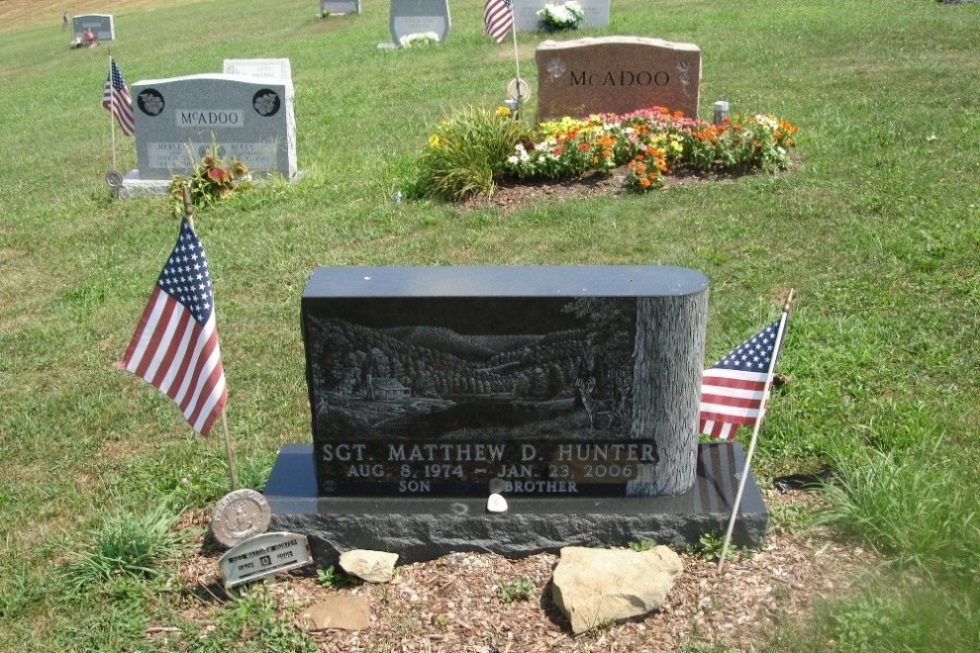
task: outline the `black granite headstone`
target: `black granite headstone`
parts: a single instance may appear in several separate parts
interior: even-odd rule
[[[650,496],[685,493],[695,482],[698,408],[706,316],[707,280],[701,273],[681,268],[656,266],[532,267],[319,268],[311,277],[302,297],[302,319],[313,430],[315,476],[320,497],[485,497],[491,492],[530,497]]]

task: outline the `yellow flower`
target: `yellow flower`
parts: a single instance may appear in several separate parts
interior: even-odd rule
[[[445,146],[445,141],[437,134],[432,134],[428,140],[428,144],[431,149],[439,149]]]
[[[510,116],[511,112],[509,108],[505,106],[498,106],[496,113],[498,117],[506,117]]]

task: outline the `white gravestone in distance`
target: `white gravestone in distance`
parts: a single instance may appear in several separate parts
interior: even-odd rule
[[[513,0],[514,22],[517,31],[539,31],[539,18],[536,13],[548,4],[560,4],[562,0]],[[610,0],[577,0],[582,8],[584,16],[580,28],[604,27],[608,26],[610,14]]]
[[[414,34],[432,33],[436,34],[440,42],[445,42],[451,26],[448,0],[391,0],[390,17],[389,25],[393,43],[399,44],[402,37]]]
[[[156,80],[143,80],[132,85],[139,180],[169,179],[175,174],[187,174],[209,148],[217,148],[216,154],[226,161],[242,161],[253,175],[259,177],[277,174],[291,181],[297,174],[292,83],[287,80],[272,80],[221,74],[200,74]]]
[[[320,4],[321,12],[326,12],[332,14],[361,13],[361,4],[360,0],[321,0]]]
[[[75,38],[84,40],[84,34],[87,29],[91,29],[98,42],[106,42],[115,40],[113,16],[109,14],[88,14],[73,17],[73,34]]]
[[[234,75],[272,81],[284,81],[291,84],[291,67],[289,58],[280,58],[276,59],[225,59],[223,63],[223,75]]]

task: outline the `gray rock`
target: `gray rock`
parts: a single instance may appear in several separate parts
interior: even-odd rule
[[[354,550],[341,553],[339,563],[345,572],[372,583],[383,583],[390,582],[393,578],[395,564],[398,558],[398,554],[366,550]]]
[[[676,579],[683,571],[681,560],[673,551],[663,545],[646,551],[594,549],[579,547],[566,547],[561,549],[561,559],[553,574],[553,601],[570,622],[574,633],[581,633],[608,622],[614,622],[646,614],[660,608]]]

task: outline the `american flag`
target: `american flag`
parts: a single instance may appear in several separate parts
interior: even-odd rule
[[[214,421],[221,413],[228,399],[216,328],[212,286],[203,247],[188,220],[184,218],[177,241],[160,275],[123,359],[116,365],[135,374],[155,387],[175,402],[192,428],[202,435],[207,435]]]
[[[487,0],[483,12],[486,33],[496,40],[497,43],[502,42],[513,25],[514,21],[512,6],[512,0]]]
[[[110,111],[117,120],[123,133],[129,136],[134,135],[134,114],[132,106],[132,98],[123,78],[114,60],[110,57],[110,72],[105,83],[102,104],[104,108]]]
[[[733,440],[738,426],[754,424],[765,399],[764,394],[776,345],[780,324],[785,319],[785,315],[741,344],[704,372],[701,393],[699,421],[700,432],[715,438]]]

